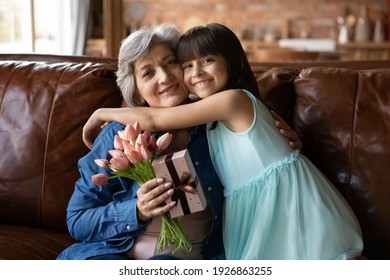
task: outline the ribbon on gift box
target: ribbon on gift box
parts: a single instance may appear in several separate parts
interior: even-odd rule
[[[179,176],[173,163],[172,158],[173,154],[168,154],[165,159],[165,163],[167,167],[173,182],[175,189],[175,193],[171,196],[171,200],[177,202],[176,207],[178,203],[179,200],[184,214],[189,214],[191,213],[185,193],[180,188],[183,186],[188,185],[194,187],[196,187],[197,177],[195,179],[191,180],[191,176],[187,173],[183,173],[180,179]]]

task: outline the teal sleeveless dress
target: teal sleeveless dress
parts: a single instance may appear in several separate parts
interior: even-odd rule
[[[232,132],[220,121],[214,130],[207,131],[210,152],[213,164],[225,188],[224,222],[223,235],[227,259],[242,259],[293,260],[346,259],[361,255],[363,244],[359,223],[346,201],[330,182],[307,158],[289,147],[288,140],[281,136],[274,124],[274,120],[266,106],[249,92],[244,91],[252,100],[254,111],[254,121],[247,131],[240,133]]]

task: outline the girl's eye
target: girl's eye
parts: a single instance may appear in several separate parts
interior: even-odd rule
[[[205,58],[204,61],[204,63],[208,63],[213,61],[213,59],[211,58]]]
[[[183,64],[182,66],[184,70],[188,70],[191,69],[192,65],[190,64]]]

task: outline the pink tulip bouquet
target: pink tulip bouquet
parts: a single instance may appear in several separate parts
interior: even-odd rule
[[[112,176],[102,173],[91,176],[92,182],[99,186],[103,186],[107,184],[109,179],[123,177],[135,180],[141,185],[155,177],[152,165],[153,160],[163,153],[168,147],[172,139],[172,134],[166,133],[157,139],[147,131],[141,132],[139,123],[127,124],[124,130],[119,131],[114,140],[114,150],[108,151],[112,158],[110,160],[104,159],[95,159],[95,163],[102,168],[110,168]],[[165,247],[173,244],[176,248],[173,253],[179,249],[185,252],[190,252],[192,248],[191,242],[181,228],[177,218],[172,218],[169,213],[162,214],[162,224],[157,246],[157,252],[161,252]]]

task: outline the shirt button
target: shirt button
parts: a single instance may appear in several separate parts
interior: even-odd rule
[[[199,161],[195,161],[195,165],[199,165]]]
[[[131,228],[130,224],[129,226],[128,224],[126,227],[127,230],[130,230]]]
[[[213,189],[210,187],[208,187],[207,190],[210,191]]]
[[[215,216],[214,218],[215,220],[218,219],[218,216]]]

